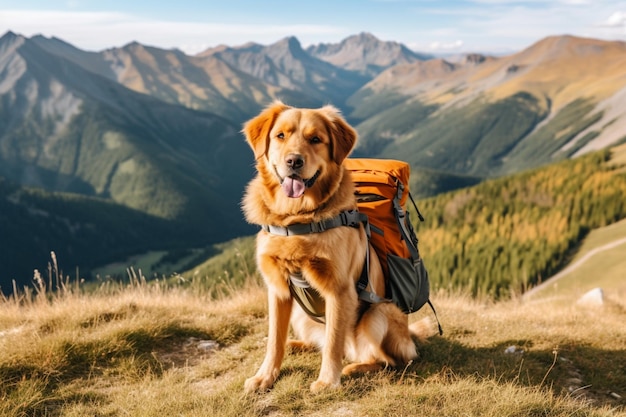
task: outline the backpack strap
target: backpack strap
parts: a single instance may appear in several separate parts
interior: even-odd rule
[[[358,296],[360,300],[373,304],[385,302],[390,302],[391,300],[380,297],[375,293],[367,290],[369,283],[370,259],[370,246],[369,241],[371,234],[369,221],[366,214],[362,214],[362,221],[364,225],[368,239],[368,242],[366,252],[366,258],[359,279],[356,284]]]
[[[358,212],[358,210],[347,210],[340,213],[335,217],[318,222],[315,222],[303,224],[298,223],[287,226],[263,225],[261,226],[262,230],[274,235],[283,236],[302,235],[316,233],[320,233],[333,228],[344,226],[358,228],[363,219],[364,214]]]
[[[410,192],[408,194],[411,201],[416,211],[418,217],[421,222],[424,222],[425,220],[421,213],[420,212]]]
[[[411,237],[412,235],[409,230],[407,224],[408,220],[407,217],[407,213],[402,207],[400,203],[403,193],[405,188],[401,181],[397,180],[397,186],[398,190],[393,200],[393,204],[397,219],[398,223],[402,236],[403,240],[407,243],[407,247],[413,259],[416,260],[420,258],[419,253],[416,247],[415,243]],[[420,218],[424,219],[423,218],[420,213]]]
[[[437,322],[439,334],[440,336],[443,335],[443,330],[439,320],[435,309],[430,299],[430,297],[427,301],[428,304],[433,312],[434,315]]]

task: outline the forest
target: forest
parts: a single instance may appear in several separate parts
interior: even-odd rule
[[[424,223],[416,224],[422,255],[428,268],[433,287],[464,288],[475,295],[489,295],[497,298],[518,293],[548,278],[565,265],[582,239],[590,230],[607,225],[626,217],[626,172],[624,166],[611,163],[611,150],[603,150],[571,160],[498,179],[486,181],[476,186],[419,201],[419,208],[426,218]]]

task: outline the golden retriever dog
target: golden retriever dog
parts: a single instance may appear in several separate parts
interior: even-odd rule
[[[291,235],[275,234],[263,228],[257,235],[256,261],[268,289],[269,326],[266,355],[257,373],[245,381],[245,391],[250,392],[270,389],[278,377],[287,345],[297,348],[315,347],[322,351],[320,375],[310,387],[312,391],[340,387],[341,376],[381,369],[385,366],[401,366],[418,357],[413,336],[420,338],[423,325],[419,322],[409,327],[407,316],[391,302],[369,303],[359,299],[356,286],[365,262],[368,242],[364,226],[359,223],[312,233]],[[341,165],[357,142],[357,133],[341,116],[337,109],[329,105],[316,109],[295,108],[276,101],[244,125],[243,131],[256,159],[257,174],[248,184],[242,205],[247,221],[254,224],[284,228],[326,221],[348,210],[357,210],[351,174]],[[313,320],[294,300],[290,286],[290,275],[300,276],[322,297],[325,306],[323,323]],[[381,267],[372,249],[369,268],[369,291],[383,297],[385,286]],[[290,322],[297,340],[288,341]],[[344,358],[352,363],[341,369]]]

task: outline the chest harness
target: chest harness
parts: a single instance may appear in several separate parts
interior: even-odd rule
[[[285,226],[263,225],[262,230],[273,235],[284,237],[317,233],[321,233],[327,230],[338,227],[348,227],[359,228],[361,223],[364,225],[368,238],[370,237],[370,229],[367,216],[355,210],[347,210],[340,213],[335,217],[318,222]],[[320,323],[324,323],[325,311],[325,301],[319,292],[308,283],[300,270],[289,274],[289,287],[291,295],[310,318]],[[370,250],[368,243],[366,257],[359,279],[356,284],[357,293],[360,300],[371,304],[389,301],[368,290],[369,282],[369,272]]]

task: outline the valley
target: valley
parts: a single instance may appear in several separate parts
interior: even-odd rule
[[[96,52],[85,52],[59,39],[36,36],[28,38],[8,31],[0,39],[0,177],[4,177],[0,202],[5,208],[0,216],[4,271],[0,277],[1,291],[31,283],[33,269],[45,270],[51,250],[56,252],[68,271],[78,270],[88,279],[95,279],[94,268],[144,253],[175,253],[193,248],[211,254],[217,244],[255,233],[255,228],[245,224],[238,206],[244,186],[252,175],[252,155],[240,134],[241,124],[273,100],[280,99],[291,105],[313,107],[333,102],[359,131],[360,139],[354,156],[406,159],[412,166],[411,190],[434,213],[430,198],[445,199],[448,193],[619,145],[626,140],[625,92],[626,88],[626,44],[566,36],[548,37],[515,54],[497,57],[474,54],[449,59],[416,53],[396,42],[382,41],[365,32],[336,43],[303,48],[297,38],[289,37],[271,45],[249,44],[213,48],[193,56],[133,42],[122,47]],[[539,271],[561,267],[564,258],[560,256],[529,267],[515,282],[534,282]],[[442,283],[453,264],[441,263],[433,253],[436,282]],[[438,239],[425,233],[425,247]],[[169,269],[150,271],[159,276],[171,273]],[[586,235],[586,230],[571,238],[575,241]]]

